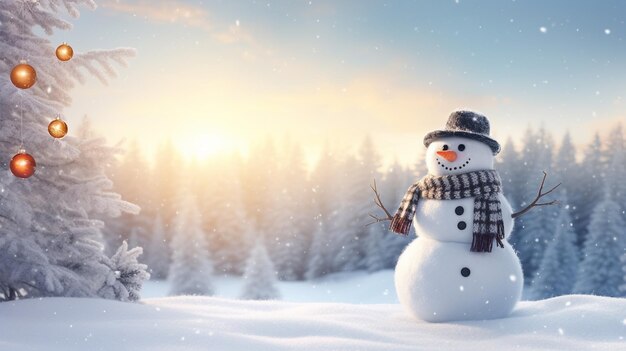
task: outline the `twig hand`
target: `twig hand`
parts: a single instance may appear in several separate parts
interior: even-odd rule
[[[383,204],[379,193],[377,189],[376,181],[374,178],[373,183],[370,187],[374,193],[375,197],[374,196],[374,201],[375,205],[383,210],[386,216],[387,217],[379,217],[374,215],[370,213],[369,215],[373,220],[373,221],[365,225],[368,226],[377,223],[388,221],[392,221],[393,217]]]
[[[512,214],[512,218],[516,218],[526,213],[534,207],[547,206],[557,204],[559,200],[554,200],[547,202],[538,202],[542,197],[549,194],[559,187],[561,183],[558,184],[547,191],[543,193],[543,189],[547,175],[548,174],[543,170],[543,177],[537,194],[533,201],[530,204],[519,211]]]

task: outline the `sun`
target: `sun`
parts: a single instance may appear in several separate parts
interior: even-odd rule
[[[187,137],[181,142],[179,144],[182,148],[183,154],[188,156],[189,158],[197,160],[205,160],[217,154],[232,150],[234,144],[228,138],[223,135],[210,133],[194,134]]]

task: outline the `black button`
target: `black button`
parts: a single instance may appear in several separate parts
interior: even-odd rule
[[[462,221],[458,222],[457,226],[459,230],[464,230],[467,226],[466,222]]]
[[[455,213],[460,216],[461,215],[464,213],[464,208],[461,206],[457,206],[455,209]]]
[[[461,270],[461,274],[463,277],[467,277],[469,276],[471,272],[469,268],[465,267],[464,266]]]

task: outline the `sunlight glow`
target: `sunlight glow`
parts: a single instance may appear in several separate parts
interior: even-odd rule
[[[205,160],[210,157],[220,153],[231,151],[235,148],[235,144],[230,139],[223,135],[212,133],[202,133],[200,134],[190,135],[183,139],[176,140],[176,144],[178,145],[184,156],[190,159],[201,160]]]

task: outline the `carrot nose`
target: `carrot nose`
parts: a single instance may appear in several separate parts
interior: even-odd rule
[[[445,150],[447,151],[437,151],[436,153],[440,156],[446,159],[447,161],[452,162],[456,160],[457,158],[457,154],[455,151],[449,150]]]

